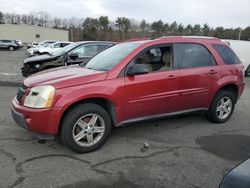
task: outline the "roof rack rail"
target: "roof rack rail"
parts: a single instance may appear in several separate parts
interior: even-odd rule
[[[213,39],[217,40],[221,40],[220,39],[215,37],[201,36],[166,36],[158,38],[155,40],[159,39],[170,38],[175,38],[173,37],[180,38],[187,38],[202,39],[210,39],[215,40]]]
[[[218,39],[220,38],[206,36],[181,36],[184,38],[195,38],[208,39]]]

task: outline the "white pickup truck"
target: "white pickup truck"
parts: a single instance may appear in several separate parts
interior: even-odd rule
[[[245,73],[246,76],[250,76],[250,41],[234,40],[225,39],[221,40],[223,41],[230,45],[230,46],[234,51],[240,59],[244,65]]]

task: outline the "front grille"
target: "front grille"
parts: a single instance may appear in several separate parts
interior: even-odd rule
[[[23,97],[25,92],[28,87],[23,84],[19,87],[17,95],[17,97],[16,97],[19,104],[21,102],[22,98]]]

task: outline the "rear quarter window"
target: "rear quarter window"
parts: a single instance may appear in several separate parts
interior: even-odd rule
[[[215,44],[211,46],[213,46],[213,47],[217,52],[223,60],[225,64],[229,65],[234,64],[238,64],[240,61],[239,60],[232,50],[228,47],[223,45]]]

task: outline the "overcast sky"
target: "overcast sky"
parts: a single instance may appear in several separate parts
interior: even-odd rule
[[[200,24],[207,23],[213,27],[219,26],[230,27],[240,27],[244,28],[250,25],[250,0],[149,0],[75,0],[19,0],[0,0],[0,11],[5,12],[26,13],[33,11],[47,11],[51,16],[64,18],[71,17],[83,18],[88,17],[98,17],[103,15],[108,16],[111,20],[115,20],[116,17],[124,17],[133,18],[139,21],[145,19],[149,22],[155,21],[160,19],[168,23],[176,21],[185,25],[190,24]]]

